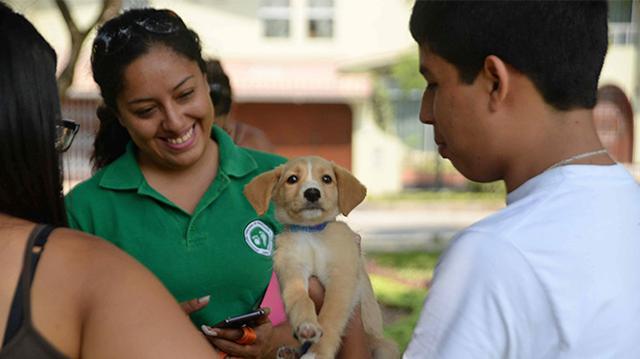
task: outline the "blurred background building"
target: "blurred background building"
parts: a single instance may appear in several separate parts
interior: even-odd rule
[[[431,128],[418,122],[419,101],[425,84],[417,71],[417,49],[407,29],[412,0],[116,0],[124,8],[150,6],[173,9],[200,35],[206,57],[220,58],[231,80],[235,100],[231,114],[235,120],[252,125],[264,131],[275,147],[275,152],[288,157],[307,154],[324,156],[350,169],[375,194],[394,192],[415,188],[474,188],[447,161],[438,158]],[[615,0],[610,2],[610,47],[601,79],[598,105],[595,110],[597,126],[603,142],[617,160],[626,164],[640,178],[638,135],[634,136],[640,89],[640,70],[638,25],[640,21],[640,0]],[[75,71],[75,78],[63,101],[63,115],[81,123],[81,132],[66,157],[67,186],[91,176],[89,158],[97,125],[95,111],[99,98],[91,76],[88,54],[95,30],[89,34],[80,53]],[[68,62],[70,49],[69,31],[57,4],[60,0],[13,0],[8,3],[28,17],[58,52],[60,67]],[[98,16],[104,0],[65,0],[78,26],[88,26]]]

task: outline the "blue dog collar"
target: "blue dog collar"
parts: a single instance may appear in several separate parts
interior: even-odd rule
[[[317,232],[321,231],[326,227],[329,222],[325,222],[320,224],[312,226],[293,225],[293,224],[287,226],[288,230],[292,232]]]

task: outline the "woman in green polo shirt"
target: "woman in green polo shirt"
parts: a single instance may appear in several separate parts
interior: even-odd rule
[[[97,171],[93,177],[75,187],[66,198],[70,226],[102,237],[122,248],[154,272],[180,303],[200,297],[209,304],[190,315],[195,325],[211,325],[229,316],[242,314],[259,305],[271,277],[274,236],[280,228],[270,212],[259,218],[242,194],[243,187],[255,176],[284,162],[282,157],[238,147],[223,130],[213,125],[214,117],[198,36],[186,26],[176,14],[168,10],[136,9],[128,11],[104,24],[98,31],[92,50],[92,71],[104,102],[97,111],[100,127],[94,143],[93,163]],[[233,356],[256,357],[275,352],[280,345],[297,345],[287,324],[274,329],[268,320],[262,320],[255,329],[257,337],[253,344],[242,346],[232,342],[240,336],[237,330],[219,331],[215,344]]]

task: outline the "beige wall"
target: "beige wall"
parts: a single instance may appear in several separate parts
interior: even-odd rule
[[[194,1],[150,0],[150,5],[173,9],[201,36],[205,53],[229,59],[281,58],[294,59],[328,59],[340,61],[365,60],[372,56],[394,54],[411,46],[412,42],[408,30],[408,21],[410,2],[403,0],[335,0],[334,39],[311,39],[306,36],[305,0],[291,0],[292,24],[291,37],[286,39],[269,39],[262,36],[261,22],[258,17],[259,0],[222,0]],[[64,22],[52,0],[29,2],[18,0],[8,0],[16,10],[23,12],[60,54],[62,63],[69,41]],[[95,17],[99,9],[98,1],[72,1],[71,8],[75,20],[82,26]],[[92,33],[86,44],[92,42]]]
[[[305,0],[291,0],[291,37],[286,39],[268,39],[263,37],[258,11],[259,0],[206,0],[196,1],[150,0],[150,5],[159,8],[169,8],[175,11],[200,35],[205,54],[220,57],[224,60],[253,60],[258,62],[262,59],[272,60],[325,60],[330,62],[347,64],[365,62],[373,58],[388,58],[413,46],[408,29],[410,2],[405,0],[335,0],[334,37],[330,39],[311,39],[306,36]],[[402,144],[392,136],[381,131],[373,122],[373,116],[370,101],[361,99],[343,99],[353,110],[353,141],[352,154],[353,172],[368,186],[370,193],[394,192],[401,188],[400,176],[401,170]],[[59,53],[59,65],[66,62],[65,55],[69,45],[68,34],[62,18],[52,0],[43,0],[26,3],[20,0],[11,0],[15,9],[22,11]],[[97,1],[79,0],[69,0],[74,17],[82,26],[96,16],[99,9]],[[92,76],[88,61],[93,32],[86,41],[77,75]],[[75,90],[86,95],[85,90],[96,91],[93,87],[80,86]]]
[[[354,117],[354,126],[352,148],[352,171],[367,188],[369,194],[380,194],[400,191],[402,187],[401,177],[402,169],[402,161],[404,157],[404,146],[398,138],[382,131],[374,122],[374,116],[371,101],[364,101],[351,104]]]
[[[402,0],[335,0],[335,12],[334,39],[311,39],[306,36],[305,8],[306,0],[291,0],[291,37],[284,39],[271,39],[262,37],[262,28],[258,16],[259,0],[225,1],[212,1],[209,7],[193,2],[178,2],[170,0],[156,0],[151,2],[156,6],[173,8],[191,26],[202,36],[205,49],[209,54],[218,54],[225,59],[252,59],[257,57],[297,59],[317,59],[349,60],[365,58],[374,55],[393,53],[411,46],[411,40],[408,30],[409,2]]]
[[[630,98],[634,92],[637,82],[635,62],[637,57],[637,51],[633,46],[629,45],[622,46],[616,45],[609,48],[600,78],[600,85],[613,84],[619,86]]]

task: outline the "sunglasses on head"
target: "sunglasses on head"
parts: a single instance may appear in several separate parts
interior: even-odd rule
[[[56,151],[61,153],[67,151],[71,145],[79,129],[80,125],[70,120],[65,119],[56,125],[56,130],[55,147]]]
[[[104,54],[115,53],[121,50],[128,42],[131,38],[134,28],[138,28],[153,34],[164,35],[173,34],[186,27],[184,23],[176,13],[170,10],[158,10],[147,16],[135,20],[130,24],[111,29],[101,28],[95,39],[94,44],[93,52],[99,51],[100,48]]]

